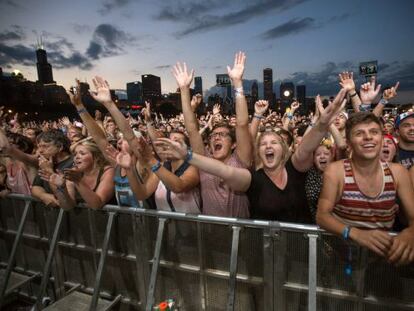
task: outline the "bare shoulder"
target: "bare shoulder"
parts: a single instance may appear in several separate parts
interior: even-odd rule
[[[405,167],[398,163],[388,163],[388,165],[391,171],[395,182],[398,184],[399,181],[402,181],[407,179],[408,177],[409,179],[409,172]]]
[[[333,178],[342,179],[344,175],[344,167],[343,160],[339,160],[334,162],[333,162],[328,165],[325,170],[324,175],[327,175]]]

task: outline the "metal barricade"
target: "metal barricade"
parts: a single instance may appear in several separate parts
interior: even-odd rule
[[[122,295],[119,310],[151,310],[155,304],[168,298],[174,299],[181,310],[398,310],[414,310],[414,265],[396,268],[367,251],[324,232],[313,226],[264,221],[216,217],[120,207],[107,205],[102,210],[93,211],[80,207],[66,213],[51,275],[45,291],[53,301],[61,298],[65,290],[77,286],[85,293],[93,294],[98,271],[102,272],[103,266],[97,267],[97,259],[102,252],[96,241],[103,241],[109,213],[117,213],[109,240],[108,255],[101,281],[100,296],[109,299]],[[19,207],[0,202],[0,264],[6,267],[10,252],[17,253],[14,270],[31,274],[41,273],[46,262],[46,252],[58,210],[49,210],[40,204],[34,204],[28,214],[19,249],[13,249],[13,238],[17,235],[18,213],[12,212]],[[40,289],[39,282],[34,281],[18,293],[34,301]],[[34,201],[30,197],[11,195],[12,200]],[[352,266],[352,273],[344,271],[348,266]],[[351,250],[352,260],[348,255]]]

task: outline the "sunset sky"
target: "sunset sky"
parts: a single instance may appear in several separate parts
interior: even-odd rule
[[[414,1],[373,1],[283,0],[275,1],[253,0],[249,1],[193,0],[184,1],[170,0],[99,0],[83,1],[37,0],[33,1],[13,0],[0,0],[0,65],[6,73],[18,68],[28,80],[38,80],[35,65],[35,52],[36,42],[41,35],[53,68],[54,80],[66,87],[72,85],[75,77],[89,81],[95,75],[102,75],[108,80],[113,88],[125,89],[126,82],[141,80],[141,74],[151,73],[162,77],[162,92],[175,91],[176,85],[171,73],[171,65],[178,61],[184,61],[203,78],[203,88],[207,89],[215,85],[215,74],[225,72],[226,65],[232,64],[234,52],[241,50],[247,53],[246,80],[263,79],[262,69],[266,67],[273,68],[275,85],[282,79],[306,84],[310,93],[333,93],[337,87],[337,73],[343,70],[356,70],[360,61],[379,60],[379,79],[383,84],[401,81],[401,89],[414,90]]]

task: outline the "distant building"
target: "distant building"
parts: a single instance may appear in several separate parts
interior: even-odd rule
[[[268,103],[271,104],[273,103],[274,96],[273,91],[273,72],[271,68],[265,68],[263,71],[263,79],[264,95],[264,99],[270,102]]]
[[[290,105],[292,101],[295,96],[295,87],[293,83],[291,82],[282,82],[280,86],[281,111],[285,111]]]
[[[146,100],[155,101],[161,97],[161,81],[160,77],[150,74],[145,74],[147,75],[142,75],[142,88],[143,100]]]
[[[251,87],[250,100],[249,102],[248,100],[248,107],[249,113],[253,113],[254,111],[254,106],[255,104],[258,100],[259,95],[258,90],[258,85],[257,81],[254,81]]]
[[[302,114],[308,114],[309,110],[307,106],[306,97],[306,86],[304,85],[297,85],[296,88],[296,97],[297,101],[302,105],[299,108],[299,113]]]
[[[47,59],[47,54],[45,50],[41,47],[39,47],[36,51],[37,65],[38,81],[43,84],[53,84],[56,82],[53,80],[52,67],[48,62]]]
[[[142,101],[142,92],[143,94],[142,87],[142,83],[138,81],[133,81],[135,82],[130,82],[126,84],[127,90],[127,98],[129,102],[134,104],[141,103]]]
[[[195,77],[194,80],[194,88],[195,94],[201,94],[201,95],[203,94],[202,85],[202,77]]]

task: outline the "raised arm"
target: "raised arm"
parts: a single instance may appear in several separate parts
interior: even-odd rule
[[[385,106],[391,99],[397,96],[397,91],[399,86],[399,82],[397,82],[394,86],[388,89],[384,90],[382,97],[374,109],[373,112],[377,117],[381,117]]]
[[[190,93],[190,86],[192,82],[194,75],[194,69],[190,73],[187,71],[187,67],[185,63],[182,64],[178,63],[173,67],[173,74],[180,89],[182,109],[184,117],[184,124],[189,136],[190,143],[192,148],[195,153],[204,154],[204,145],[202,137],[199,132],[199,128],[198,121],[196,115],[192,110],[191,106]]]
[[[144,116],[144,119],[146,123],[148,135],[150,137],[151,141],[155,141],[157,138],[156,132],[151,115],[151,106],[149,102],[145,102],[146,107],[144,108],[142,112]]]
[[[318,147],[321,141],[329,129],[329,125],[333,122],[337,114],[342,110],[346,103],[344,99],[347,92],[345,89],[341,89],[337,95],[332,103],[325,109],[321,106],[320,107],[321,103],[319,103],[319,108],[321,112],[320,117],[318,121],[308,134],[304,136],[302,141],[298,148],[295,152],[292,157],[292,163],[298,171],[305,172],[311,168],[313,164],[313,154],[314,150]]]
[[[132,150],[133,150],[136,143],[136,138],[134,133],[129,123],[113,101],[110,94],[110,88],[108,82],[102,78],[97,75],[93,80],[95,88],[94,92],[90,92],[92,97],[97,101],[103,105],[104,105],[123,134],[125,139],[127,140]]]
[[[359,112],[360,110],[361,100],[356,91],[355,83],[353,77],[353,72],[343,72],[339,74],[339,83],[342,88],[346,89],[348,93],[351,100],[352,105],[355,112]]]
[[[38,159],[36,155],[28,154],[23,152],[16,147],[10,144],[7,137],[4,132],[0,128],[0,152],[4,153],[31,166],[38,167],[39,164]]]
[[[256,137],[257,137],[258,129],[263,118],[263,116],[267,110],[269,105],[267,100],[260,100],[255,103],[255,112],[252,120],[250,126],[250,133],[253,143],[254,144]]]
[[[362,84],[360,90],[360,98],[362,103],[360,107],[364,108],[366,110],[365,106],[366,107],[372,104],[377,97],[381,89],[381,85],[380,84],[376,86],[376,80],[375,76],[372,76],[369,82]]]
[[[244,192],[249,188],[251,180],[251,174],[247,169],[232,167],[227,165],[220,161],[201,155],[193,153],[186,148],[188,147],[177,142],[168,139],[162,138],[156,141],[155,144],[163,149],[161,154],[169,158],[186,160],[192,165],[206,172],[219,177],[223,179],[224,181],[232,190]]]
[[[236,113],[236,151],[239,158],[245,165],[249,167],[252,165],[253,157],[253,145],[250,134],[249,129],[248,111],[246,99],[244,95],[242,82],[246,59],[246,55],[242,52],[238,52],[235,56],[233,68],[227,67],[228,74],[235,91]]]
[[[69,97],[71,102],[75,107],[87,130],[89,134],[93,139],[104,156],[106,154],[105,151],[109,143],[106,138],[105,133],[102,128],[97,122],[89,113],[86,109],[83,103],[81,98],[81,94],[80,81],[76,78],[76,86],[73,90],[73,92],[67,91]]]

